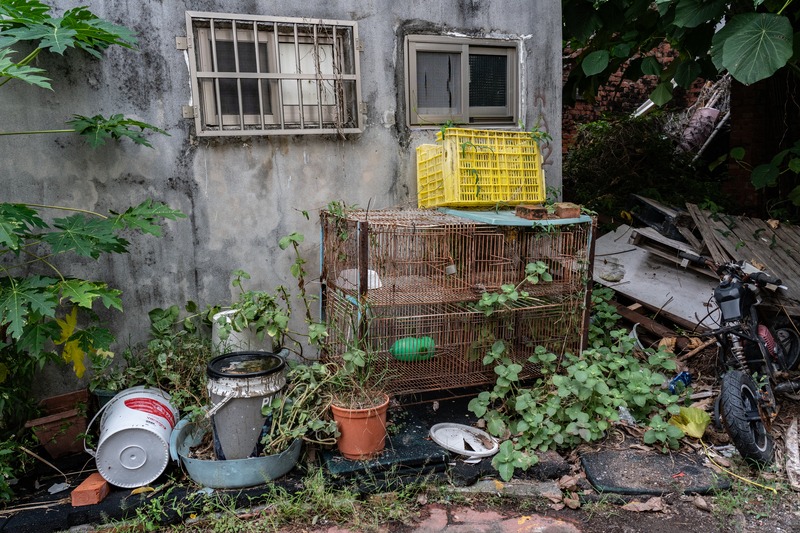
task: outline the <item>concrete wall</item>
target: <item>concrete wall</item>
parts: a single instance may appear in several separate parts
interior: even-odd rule
[[[427,28],[429,33],[514,38],[520,43],[521,116],[526,124],[533,124],[540,115],[543,128],[555,139],[545,152],[547,185],[561,186],[561,18],[558,0],[473,0],[425,1],[363,0],[359,2],[335,2],[318,0],[259,2],[252,0],[112,0],[56,1],[60,9],[86,4],[98,15],[133,29],[140,37],[140,53],[113,47],[100,62],[79,51],[69,50],[64,57],[41,54],[39,64],[52,74],[54,93],[14,81],[4,86],[0,109],[3,131],[59,128],[74,113],[85,115],[121,113],[164,128],[171,136],[149,135],[155,150],[125,142],[92,150],[81,138],[69,134],[2,137],[0,156],[5,165],[3,201],[61,205],[103,212],[121,209],[151,198],[182,210],[189,219],[168,223],[162,240],[131,233],[131,254],[92,261],[70,259],[59,264],[68,274],[105,280],[123,291],[124,314],[101,312],[122,345],[144,341],[149,324],[147,310],[193,300],[201,304],[230,301],[235,294],[230,283],[230,271],[240,268],[252,274],[251,288],[271,289],[277,284],[294,282],[287,272],[292,256],[276,247],[279,238],[295,230],[304,234],[310,272],[317,272],[319,232],[318,212],[330,199],[377,208],[417,203],[413,151],[420,144],[433,141],[434,129],[411,131],[406,127],[403,88],[403,36],[413,28]],[[182,118],[181,106],[191,103],[190,78],[183,52],[176,50],[175,36],[186,36],[185,15],[186,10],[299,17],[357,20],[366,51],[361,54],[362,96],[368,107],[364,133],[345,139],[312,136],[199,139],[193,135],[193,121]],[[39,395],[72,390],[78,385],[70,369],[48,369],[38,388]],[[308,211],[312,220],[306,221],[300,211]]]

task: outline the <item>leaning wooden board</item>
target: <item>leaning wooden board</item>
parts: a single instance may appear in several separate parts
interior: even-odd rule
[[[687,208],[692,216],[714,261],[719,262],[744,260],[764,267],[767,272],[773,276],[780,278],[788,289],[784,290],[780,289],[774,296],[765,291],[768,302],[777,307],[786,306],[791,314],[800,315],[800,227],[781,224],[774,230],[764,220],[720,214],[714,215],[708,211],[702,211],[692,204],[687,204]]]

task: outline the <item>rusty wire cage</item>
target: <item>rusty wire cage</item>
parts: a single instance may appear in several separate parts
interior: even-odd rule
[[[324,210],[321,216],[323,232],[323,277],[328,285],[353,296],[363,293],[372,305],[454,302],[476,299],[485,291],[498,291],[503,284],[519,284],[525,277],[525,265],[538,261],[546,263],[554,281],[521,287],[537,295],[573,294],[584,289],[591,225],[586,223],[567,226],[517,227],[485,225],[431,210],[411,209],[379,211],[350,211],[340,217]],[[368,286],[366,292],[360,290],[362,282]]]
[[[539,366],[527,361],[538,345],[561,356],[564,352],[577,353],[580,341],[580,306],[577,297],[520,300],[513,307],[495,311],[488,316],[467,303],[452,303],[372,306],[368,304],[359,305],[354,297],[336,291],[327,297],[327,316],[330,338],[325,351],[325,361],[343,364],[342,354],[355,345],[374,352],[373,364],[379,372],[388,371],[388,393],[403,394],[490,384],[497,380],[492,366],[483,365],[483,357],[497,340],[504,341],[509,358],[523,366],[520,379],[539,377]],[[405,339],[430,338],[434,348],[432,357],[426,360],[406,361],[399,359],[394,348]],[[365,343],[357,342],[361,334]]]
[[[491,384],[497,379],[492,366],[483,365],[483,356],[496,340],[503,340],[513,360],[523,365],[522,379],[538,376],[538,368],[527,360],[539,344],[558,354],[579,350],[583,300],[592,224],[577,224],[559,227],[493,226],[434,211],[414,209],[406,210],[322,212],[323,246],[322,277],[326,287],[325,311],[330,335],[324,354],[325,360],[341,363],[341,355],[360,338],[376,355],[375,363],[384,366],[390,374],[389,392],[400,394]],[[485,315],[473,306],[484,292],[497,292],[505,284],[519,285],[525,278],[525,265],[538,261],[546,263],[553,281],[521,285],[530,295],[508,308]],[[432,338],[435,356],[425,361],[404,362],[392,355],[392,346],[403,339]]]

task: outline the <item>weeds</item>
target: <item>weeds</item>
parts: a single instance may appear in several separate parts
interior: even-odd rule
[[[753,516],[757,519],[770,517],[781,507],[782,497],[788,489],[781,478],[765,470],[759,470],[755,482],[765,487],[761,487],[735,478],[731,478],[731,487],[727,490],[714,490],[714,506],[712,511],[721,528],[733,528],[741,518],[737,518],[745,513]],[[737,469],[737,474],[750,478],[751,471],[749,467],[743,464]]]

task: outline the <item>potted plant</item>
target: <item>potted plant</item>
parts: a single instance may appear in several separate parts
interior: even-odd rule
[[[337,370],[332,382],[331,395],[331,409],[340,434],[337,440],[337,446],[344,457],[353,460],[369,459],[382,451],[385,445],[386,429],[386,413],[390,399],[386,392],[386,387],[389,375],[388,361],[379,359],[378,353],[369,340],[369,324],[372,314],[365,305],[353,306],[346,321],[348,332],[362,332],[356,335],[333,333],[341,340],[346,339],[347,349],[342,355],[342,364]]]

